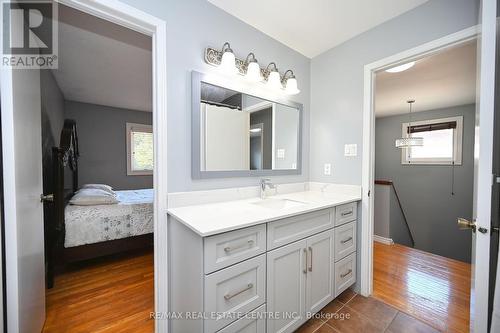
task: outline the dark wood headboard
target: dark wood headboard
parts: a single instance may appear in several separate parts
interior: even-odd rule
[[[78,189],[78,159],[79,155],[76,122],[71,119],[65,119],[61,134],[59,147],[52,147],[53,175],[53,219],[48,224],[46,228],[46,244],[48,248],[46,249],[47,281],[48,287],[51,288],[53,284],[54,268],[56,260],[62,253],[64,247],[65,229],[65,208],[71,198]]]
[[[65,119],[63,128],[61,132],[60,143],[59,147],[53,147],[54,175],[54,194],[55,222],[54,226],[56,230],[64,232],[64,210],[66,205],[78,188],[78,159],[79,155],[76,122],[71,119]],[[66,183],[71,182],[71,184]]]

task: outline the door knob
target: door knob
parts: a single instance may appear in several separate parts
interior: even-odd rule
[[[53,202],[54,200],[54,196],[53,194],[49,194],[45,195],[41,194],[40,197],[40,201],[43,202]]]
[[[472,222],[466,219],[462,218],[458,218],[457,220],[457,224],[460,230],[465,230],[470,229],[474,232],[476,232],[476,228],[480,233],[484,233],[483,234],[488,232],[488,229],[481,227],[477,228],[476,223],[475,221]]]
[[[472,229],[475,233],[476,228],[476,224],[475,223],[463,218],[458,218],[457,220],[457,224],[459,229],[462,230]]]

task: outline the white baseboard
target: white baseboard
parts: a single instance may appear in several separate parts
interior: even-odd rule
[[[382,243],[388,245],[393,245],[394,243],[394,241],[390,238],[388,238],[376,235],[373,235],[373,239],[374,241]]]

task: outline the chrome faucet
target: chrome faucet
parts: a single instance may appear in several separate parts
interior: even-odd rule
[[[271,189],[275,189],[275,185],[272,183],[270,179],[266,178],[260,180],[260,197],[261,199],[265,199],[266,197],[266,188],[268,187]]]

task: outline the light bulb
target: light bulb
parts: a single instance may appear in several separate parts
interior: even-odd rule
[[[273,89],[282,89],[281,79],[280,75],[278,71],[271,71],[268,77],[267,87],[268,86]]]
[[[261,72],[259,64],[256,62],[250,62],[247,69],[246,76],[247,79],[253,82],[257,82],[262,80]]]
[[[233,52],[229,50],[225,50],[222,56],[221,62],[219,67],[222,71],[227,74],[235,74],[237,71],[235,59],[235,56]]]
[[[295,77],[290,77],[288,80],[287,78],[285,92],[290,95],[294,95],[299,93],[300,91],[297,87],[297,81]]]

